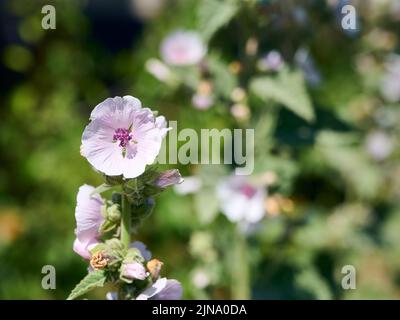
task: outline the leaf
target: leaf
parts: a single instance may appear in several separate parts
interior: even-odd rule
[[[227,24],[234,16],[238,10],[239,7],[236,1],[204,0],[200,2],[197,14],[198,24],[198,28],[206,41],[208,41],[218,29]]]
[[[300,117],[310,122],[314,120],[315,116],[311,101],[307,92],[303,76],[299,71],[290,71],[287,69],[283,69],[278,75],[277,77],[260,77],[251,81],[250,88],[252,92],[264,101],[273,101],[283,105]]]
[[[197,215],[201,223],[206,224],[212,222],[218,212],[219,205],[218,200],[215,195],[215,189],[211,188],[205,188],[201,190],[194,195],[194,203]]]
[[[228,66],[218,55],[214,54],[210,54],[208,58],[208,66],[210,70],[213,75],[215,84],[215,89],[222,95],[227,98],[229,98],[232,91],[237,85],[237,80],[235,76],[230,72]]]
[[[72,300],[90,291],[96,287],[103,287],[104,284],[106,280],[105,270],[96,270],[87,274],[77,285],[72,291],[67,300]]]

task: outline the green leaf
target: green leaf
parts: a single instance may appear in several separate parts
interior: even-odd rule
[[[260,77],[251,81],[250,88],[252,92],[264,101],[272,101],[281,104],[302,118],[310,122],[314,120],[315,116],[311,101],[307,92],[303,76],[299,71],[289,71],[288,69],[284,69],[275,77]]]
[[[233,89],[237,86],[237,78],[230,72],[227,64],[216,54],[210,54],[208,58],[208,66],[214,78],[215,85],[215,89],[222,95],[227,98],[230,98],[231,93]]]
[[[218,201],[215,195],[215,190],[212,188],[205,188],[197,192],[194,196],[194,203],[196,212],[198,216],[200,222],[204,224],[211,223],[214,219],[218,211],[219,206]]]
[[[72,300],[90,291],[96,287],[103,287],[104,284],[106,280],[105,270],[95,270],[86,275],[77,285],[72,291],[67,300]]]
[[[208,41],[218,29],[227,24],[234,16],[238,10],[239,7],[236,1],[204,0],[200,2],[197,14],[198,24],[198,28],[206,41]]]

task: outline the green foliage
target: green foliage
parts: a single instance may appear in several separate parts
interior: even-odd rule
[[[200,31],[203,36],[205,40],[209,40],[213,35],[219,29],[228,23],[234,16],[239,8],[238,1],[234,0],[225,1],[213,0],[205,0],[200,2],[198,8],[198,23],[197,27]]]
[[[291,71],[284,69],[275,77],[261,77],[253,80],[250,85],[251,90],[259,97],[265,101],[265,102],[272,101],[282,105],[290,110],[300,117],[310,122],[314,120],[315,117],[313,107],[309,96],[307,92],[302,74],[296,71]]]
[[[87,293],[97,287],[103,287],[104,284],[107,278],[105,273],[104,270],[95,270],[87,274],[77,285],[72,291],[70,295],[68,296],[67,300],[73,300]]]

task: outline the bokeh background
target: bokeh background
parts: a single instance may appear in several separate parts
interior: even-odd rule
[[[140,98],[145,105],[158,110],[170,120],[177,120],[181,128],[255,128],[256,173],[268,178],[268,195],[265,201],[266,215],[253,231],[246,234],[245,247],[246,259],[238,259],[233,246],[236,226],[223,215],[215,205],[214,185],[233,168],[219,166],[179,165],[182,175],[200,178],[204,187],[191,194],[183,195],[171,189],[158,197],[156,209],[137,235],[164,264],[164,274],[182,281],[185,299],[227,299],[236,297],[236,281],[243,271],[253,299],[396,299],[400,297],[400,155],[398,146],[400,141],[400,0],[325,1],[255,0],[127,0],[49,1],[1,0],[0,29],[0,299],[65,299],[69,292],[86,273],[87,263],[72,251],[76,192],[83,183],[99,185],[103,180],[79,153],[80,139],[92,108],[107,97],[129,94]],[[157,79],[149,68],[149,60],[161,62],[160,43],[171,32],[178,29],[194,30],[202,36],[209,49],[202,66],[170,69],[181,80],[178,84]],[[357,30],[343,30],[341,8],[350,3],[357,9]],[[341,268],[352,264],[357,270],[357,290],[343,290]],[[56,7],[56,30],[43,30],[41,7],[50,3]],[[56,267],[56,290],[43,290],[41,268],[49,264]],[[214,100],[206,110],[197,108],[191,97],[206,84],[207,94],[211,90]],[[91,299],[102,299],[107,289],[99,289],[87,296]],[[207,82],[201,81],[201,68],[207,68]]]

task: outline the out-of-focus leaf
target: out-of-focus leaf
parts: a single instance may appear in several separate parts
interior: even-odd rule
[[[327,283],[315,269],[311,266],[304,270],[296,276],[296,281],[297,285],[306,290],[310,292],[316,299],[320,299],[325,300],[332,299],[332,294]]]
[[[198,29],[202,34],[205,40],[208,41],[218,29],[227,24],[233,17],[237,11],[239,6],[238,7],[237,1],[204,0],[200,2],[197,14],[198,18]]]
[[[214,188],[205,188],[197,192],[194,196],[194,203],[197,215],[200,222],[206,224],[212,222],[218,212],[218,200],[215,195],[215,191]]]
[[[307,92],[303,76],[299,71],[289,71],[288,69],[284,69],[275,77],[259,77],[250,82],[250,88],[253,93],[265,101],[273,101],[283,105],[300,117],[310,122],[314,120],[315,117],[312,103]]]
[[[352,139],[350,135],[336,133],[328,131],[323,131],[318,135],[317,142],[319,151],[323,154],[330,166],[341,173],[344,179],[348,181],[348,182],[361,198],[368,199],[376,196],[382,181],[382,177],[377,166],[370,162],[359,147],[355,144],[349,143]]]
[[[215,89],[222,95],[227,98],[229,98],[232,91],[237,85],[237,80],[235,76],[230,72],[228,66],[218,55],[214,54],[210,54],[208,60],[208,66],[210,70],[214,77],[214,81]]]

